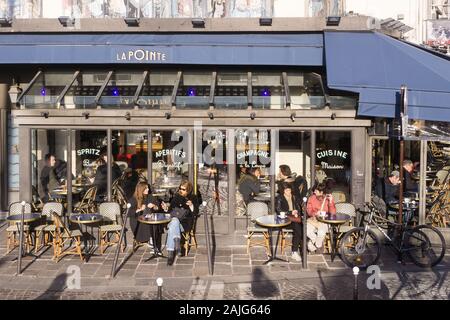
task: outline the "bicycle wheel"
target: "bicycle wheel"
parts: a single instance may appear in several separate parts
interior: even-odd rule
[[[445,254],[446,246],[443,235],[436,228],[425,225],[421,225],[409,230],[405,231],[405,249],[404,249],[416,265],[426,268],[435,266],[442,260]]]
[[[372,230],[368,230],[364,239],[365,232],[363,227],[359,227],[350,230],[344,235],[340,241],[340,251],[341,257],[345,264],[350,267],[358,266],[359,268],[364,269],[372,265],[376,264],[380,256],[381,250],[381,245],[377,236]]]

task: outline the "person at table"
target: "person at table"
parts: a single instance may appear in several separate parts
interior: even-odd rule
[[[287,165],[279,165],[279,172],[277,176],[277,180],[278,192],[279,194],[283,194],[282,185],[283,182],[287,182],[292,184],[292,191],[295,196],[303,202],[303,197],[305,197],[307,193],[308,189],[308,184],[306,180],[303,176],[297,174],[291,171],[291,168]]]
[[[45,158],[45,165],[41,171],[40,178],[41,187],[44,194],[42,198],[43,202],[45,203],[49,201],[51,197],[50,192],[61,186],[57,178],[56,171],[55,172],[56,157],[50,153],[45,155],[44,160]]]
[[[383,199],[386,205],[397,202],[399,195],[400,177],[400,172],[395,170],[390,173],[388,177],[384,178],[384,177],[380,178],[377,182],[375,190],[375,194],[382,199]],[[388,208],[384,208],[386,213]]]
[[[292,172],[289,166],[287,165],[280,165],[279,167],[279,171],[277,175],[277,179],[276,183],[277,183],[278,192],[281,196],[283,193],[283,187],[282,187],[284,182],[293,183],[294,179]]]
[[[327,224],[318,221],[317,216],[322,212],[326,212],[332,214],[336,214],[336,209],[332,194],[325,194],[326,187],[324,183],[320,183],[312,189],[313,193],[308,199],[307,204],[307,213],[309,217],[307,221],[307,236],[309,240],[307,245],[310,252],[316,252],[320,254],[323,253],[323,242],[328,229]]]
[[[278,215],[281,212],[286,212],[292,223],[288,226],[293,229],[292,248],[292,258],[297,261],[301,261],[301,257],[298,252],[299,250],[300,242],[303,236],[301,220],[301,215],[302,209],[301,204],[301,200],[294,195],[292,191],[292,184],[285,182],[283,182],[281,186],[284,194],[276,196],[275,204],[275,208]]]
[[[104,152],[97,161],[98,165],[95,177],[94,178],[93,183],[97,188],[97,193],[96,195],[97,201],[103,201],[106,195],[107,191],[107,185],[108,157],[106,152]],[[119,166],[113,161],[112,168],[112,183],[121,176],[121,171]]]
[[[417,193],[418,191],[418,185],[412,178],[414,170],[414,165],[412,161],[407,159],[403,161],[403,174],[404,192]]]
[[[257,167],[251,168],[249,173],[244,176],[239,180],[238,189],[242,196],[245,203],[248,204],[260,191],[260,183],[259,178],[261,175],[261,170]]]
[[[157,251],[161,252],[161,241],[163,230],[160,225],[152,225],[140,223],[138,220],[139,216],[159,209],[158,202],[151,194],[150,189],[148,184],[144,182],[139,182],[136,186],[134,194],[130,201],[131,206],[129,211],[130,225],[134,238],[137,243],[149,243],[151,237],[154,231],[156,237],[154,240]]]
[[[121,186],[124,192],[127,199],[130,199],[134,194],[134,192],[139,181],[139,176],[135,169],[130,168],[126,168],[124,174],[124,178],[122,183]]]
[[[193,227],[195,218],[199,212],[199,204],[197,196],[193,192],[193,186],[191,182],[184,179],[180,184],[178,190],[174,195],[169,204],[162,202],[162,208],[167,212],[171,212],[173,216],[170,223],[168,225],[168,231],[167,236],[166,249],[168,252],[168,265],[173,265],[176,254],[184,255],[184,250],[181,250],[183,244],[181,234],[181,232],[189,232]],[[175,213],[179,214],[183,213],[181,219],[175,216]]]

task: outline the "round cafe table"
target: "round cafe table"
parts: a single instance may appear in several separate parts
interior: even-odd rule
[[[277,215],[264,215],[256,218],[256,223],[261,226],[267,228],[269,233],[269,238],[271,254],[270,258],[263,264],[266,264],[274,260],[278,260],[286,262],[288,261],[276,257],[277,246],[282,229],[282,228],[287,226],[292,223],[287,217],[283,218]],[[272,240],[272,233],[274,229],[277,229],[277,238],[275,244],[275,249]]]
[[[155,225],[161,225],[168,224],[171,220],[171,216],[169,213],[161,212],[155,212],[153,213],[140,215],[137,220],[140,223],[157,226]],[[153,255],[148,259],[146,261],[159,257],[166,258],[159,250],[156,245],[156,229],[155,226],[152,230],[151,237],[153,241],[154,251]]]
[[[78,225],[83,235],[84,241],[84,248],[85,252],[88,257],[96,255],[91,252],[94,247],[95,238],[93,235],[93,229],[94,225],[99,223],[104,218],[100,214],[94,213],[88,213],[84,214],[73,214],[69,216],[69,221]],[[88,239],[84,235],[88,234],[87,230],[88,226],[91,227],[90,238],[91,240],[94,239],[91,243],[88,249]],[[85,226],[85,230],[83,233],[82,226]]]
[[[337,243],[340,227],[342,225],[346,223],[351,220],[351,216],[347,214],[339,213],[334,214],[328,213],[324,216],[319,216],[321,215],[315,216],[319,222],[326,223],[328,227],[330,235],[331,248],[331,261],[333,262],[337,252]]]
[[[25,213],[24,216],[24,221],[23,219],[24,224],[23,227],[27,224],[38,220],[41,219],[41,214],[37,213]],[[12,222],[16,223],[19,232],[23,232],[21,224],[22,218],[22,214],[15,214],[7,217],[8,222]],[[35,257],[37,257],[29,252],[27,252],[23,253],[23,250],[22,252],[22,256],[29,255]],[[21,246],[24,244],[20,243],[19,245]],[[16,257],[13,261],[17,259]]]
[[[256,195],[253,199],[257,201],[268,202],[272,201],[271,200],[271,194],[269,193],[261,193],[257,195]]]

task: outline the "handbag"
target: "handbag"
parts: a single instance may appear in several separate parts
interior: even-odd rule
[[[181,221],[188,213],[188,210],[184,208],[180,207],[175,207],[170,213],[172,218],[177,218]]]

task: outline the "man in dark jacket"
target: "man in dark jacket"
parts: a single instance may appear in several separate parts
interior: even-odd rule
[[[107,192],[107,172],[108,158],[106,153],[101,155],[100,159],[97,161],[99,162],[93,184],[97,187],[97,200],[102,201]],[[116,163],[112,163],[112,183],[121,176],[121,171],[119,167]]]
[[[260,185],[259,178],[261,174],[260,169],[258,168],[252,168],[249,174],[247,174],[241,178],[240,179],[238,185],[238,189],[240,193],[241,193],[245,203],[248,204],[253,198],[256,195],[260,192]]]
[[[412,177],[414,170],[414,166],[411,160],[404,160],[403,162],[404,188],[404,192],[418,193],[418,184],[414,181]]]
[[[398,201],[399,195],[400,175],[398,171],[394,170],[390,174],[387,178],[380,178],[377,183],[375,192],[378,197],[384,200],[385,205],[387,206],[391,203]],[[386,214],[391,213],[396,213],[388,210],[390,208],[386,207],[385,206],[384,210]]]

